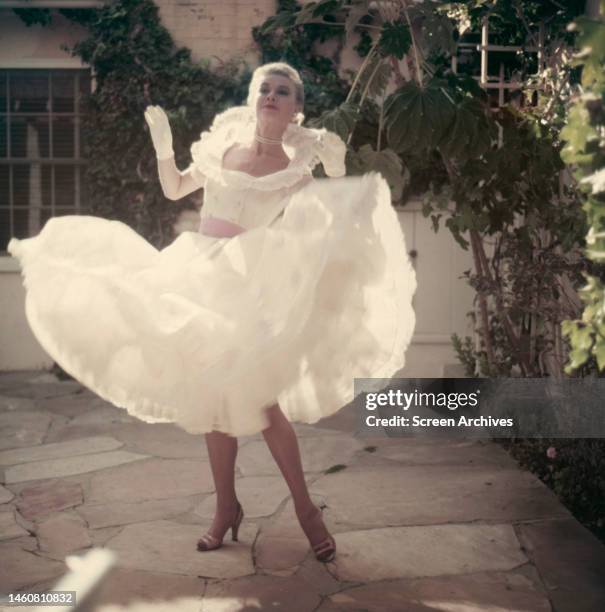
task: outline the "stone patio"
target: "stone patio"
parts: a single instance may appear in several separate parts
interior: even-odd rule
[[[97,594],[95,612],[232,612],[244,610],[462,612],[602,612],[605,608],[605,547],[577,522],[540,481],[520,468],[497,444],[483,440],[368,437],[358,433],[354,412],[347,408],[316,426],[296,425],[305,471],[313,498],[323,509],[327,526],[335,536],[339,553],[333,563],[317,563],[297,522],[289,492],[260,435],[240,439],[236,484],[245,513],[239,540],[210,553],[197,553],[195,543],[211,522],[215,497],[204,439],[167,424],[145,425],[72,381],[61,381],[44,372],[9,372],[0,375],[0,593],[49,591],[67,571],[66,556],[84,555],[94,547],[111,549],[118,559]]]

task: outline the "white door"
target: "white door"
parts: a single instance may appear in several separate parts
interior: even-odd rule
[[[474,269],[470,250],[464,251],[441,221],[438,233],[434,232],[431,219],[423,216],[420,202],[411,201],[398,211],[399,220],[406,239],[406,245],[416,272],[418,285],[413,301],[416,318],[416,326],[411,345],[406,353],[406,365],[398,377],[422,377],[463,376],[463,370],[452,347],[450,335],[455,332],[462,338],[473,335],[471,321],[465,314],[473,309],[474,292],[462,275],[465,270]]]

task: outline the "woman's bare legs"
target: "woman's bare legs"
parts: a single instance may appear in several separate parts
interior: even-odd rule
[[[262,432],[265,440],[291,492],[297,516],[301,526],[312,546],[316,545],[326,539],[330,535],[323,522],[320,511],[313,503],[309,494],[304,476],[298,443],[295,432],[277,403],[266,410],[271,424]]]
[[[208,533],[221,540],[236,517],[238,505],[235,489],[235,463],[238,447],[238,442],[236,438],[217,431],[213,431],[204,435],[205,436],[211,468],[215,485],[217,501],[215,516],[211,527]]]

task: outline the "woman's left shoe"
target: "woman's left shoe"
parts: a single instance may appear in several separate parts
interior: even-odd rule
[[[318,544],[312,547],[314,553],[317,560],[324,563],[331,562],[335,557],[336,550],[336,546],[334,538],[330,535],[330,536]]]
[[[317,560],[324,563],[332,561],[335,557],[336,551],[336,546],[334,538],[329,534],[320,542],[314,545],[312,543],[312,549]],[[316,508],[310,518],[305,520],[315,521],[320,520],[325,532],[328,533],[323,523],[322,513],[320,509]],[[310,533],[303,526],[303,530],[311,543]],[[300,521],[300,516],[299,521],[302,527],[304,521]]]

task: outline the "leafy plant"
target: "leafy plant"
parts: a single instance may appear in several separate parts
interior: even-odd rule
[[[565,372],[572,373],[591,359],[595,359],[599,372],[605,369],[605,251],[605,20],[603,6],[600,19],[592,19],[586,16],[576,19],[571,28],[580,32],[578,43],[580,50],[574,59],[575,65],[582,65],[582,93],[576,96],[570,110],[568,122],[560,135],[567,141],[562,151],[562,158],[570,165],[584,195],[584,208],[589,226],[586,238],[586,255],[598,266],[598,275],[585,274],[586,284],[579,292],[585,308],[580,319],[564,321],[562,328],[565,336],[569,337],[572,349]]]
[[[543,90],[557,92],[560,101],[570,94],[576,74],[566,68],[567,55],[558,51],[570,38],[563,25],[581,9],[576,2],[552,14],[554,4],[547,9],[535,2],[505,2],[487,1],[443,3],[429,1],[392,4],[325,0],[300,6],[291,1],[261,27],[264,33],[276,32],[283,41],[295,36],[301,26],[331,30],[346,41],[354,34],[368,32],[370,42],[344,102],[310,121],[311,125],[324,126],[339,133],[350,144],[346,162],[350,173],[358,174],[373,170],[380,172],[390,184],[394,201],[402,201],[417,189],[423,199],[423,213],[430,217],[437,232],[442,221],[463,249],[471,248],[475,270],[467,276],[477,295],[478,312],[475,320],[480,342],[473,360],[478,374],[540,376],[560,373],[566,350],[561,338],[560,321],[578,311],[573,295],[588,262],[580,254],[586,228],[579,207],[577,191],[560,184],[565,169],[559,154],[565,105],[536,100],[536,107],[511,104],[493,111],[488,94],[477,84],[472,73],[455,74],[449,66],[459,38],[489,16],[491,42],[503,44],[537,42],[538,25],[550,24],[543,32],[548,72],[541,76]],[[553,77],[558,66],[562,66],[563,79]],[[524,35],[522,41],[516,33],[521,23]],[[526,72],[533,62],[519,64]],[[508,59],[508,70],[519,63]]]
[[[511,453],[521,466],[528,469],[554,491],[562,502],[582,524],[592,531],[601,541],[605,542],[605,460],[605,440],[596,439],[501,439],[495,440]]]

